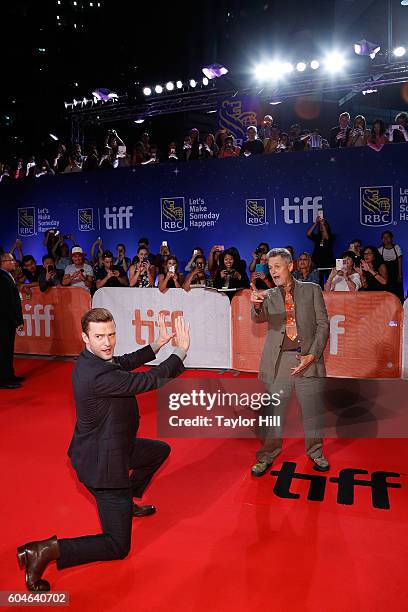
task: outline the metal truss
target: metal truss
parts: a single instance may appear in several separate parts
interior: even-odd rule
[[[236,89],[221,89],[216,87],[217,83],[213,81],[210,87],[180,92],[176,91],[151,96],[142,102],[132,101],[126,96],[120,96],[116,102],[98,103],[89,102],[69,105],[69,115],[73,140],[81,141],[80,136],[86,126],[142,118],[153,118],[158,116],[193,111],[207,112],[216,109],[222,100],[246,95],[255,96],[266,102],[279,102],[292,98],[303,96],[316,96],[321,97],[326,94],[338,94],[340,105],[365,90],[373,88],[377,89],[396,84],[408,82],[408,62],[395,62],[379,65],[373,65],[370,73],[356,73],[341,75],[337,74],[331,75],[315,73],[307,77],[300,74],[292,74],[287,82],[274,85],[255,86]]]

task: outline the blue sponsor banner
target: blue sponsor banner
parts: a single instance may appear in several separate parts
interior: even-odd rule
[[[93,241],[101,236],[105,247],[115,251],[117,242],[124,242],[130,257],[135,256],[138,239],[147,235],[153,252],[158,252],[162,241],[167,240],[171,251],[177,255],[182,263],[189,260],[193,248],[201,246],[207,253],[214,244],[236,245],[245,260],[250,260],[254,248],[261,241],[267,241],[271,247],[293,245],[297,253],[303,250],[311,251],[314,245],[305,235],[321,210],[329,223],[335,236],[334,249],[337,257],[348,247],[350,239],[361,238],[364,244],[380,245],[382,231],[390,228],[404,252],[408,241],[408,145],[403,143],[385,147],[379,152],[364,147],[344,150],[327,150],[170,164],[39,178],[30,182],[0,185],[1,222],[0,227],[0,244],[6,250],[19,236],[25,253],[31,253],[39,260],[44,252],[43,233],[50,228],[56,228],[63,234],[72,234],[88,254]]]

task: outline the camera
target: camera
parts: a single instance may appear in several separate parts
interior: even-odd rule
[[[53,272],[55,268],[54,269],[54,265],[48,265],[47,268],[47,272],[49,273]]]

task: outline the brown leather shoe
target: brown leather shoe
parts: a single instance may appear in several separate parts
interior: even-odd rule
[[[135,503],[133,503],[133,516],[136,517],[142,517],[151,515],[155,513],[156,513],[156,507],[153,505],[139,505]]]
[[[50,586],[49,582],[41,578],[43,573],[49,562],[56,560],[60,557],[60,551],[57,538],[55,535],[46,540],[29,542],[17,548],[17,556],[20,567],[26,569],[25,579],[27,588],[31,591],[50,591]]]

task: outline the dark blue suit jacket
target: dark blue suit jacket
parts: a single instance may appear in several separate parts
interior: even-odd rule
[[[139,414],[135,394],[155,389],[164,384],[165,379],[174,378],[184,371],[182,360],[174,353],[159,365],[146,372],[132,373],[130,371],[154,359],[155,354],[150,345],[132,353],[113,358],[113,362],[103,360],[86,349],[80,354],[73,372],[73,382],[77,421],[68,454],[80,480],[93,488],[124,488],[130,486],[129,475],[129,461],[133,446],[133,441],[139,426]]]

